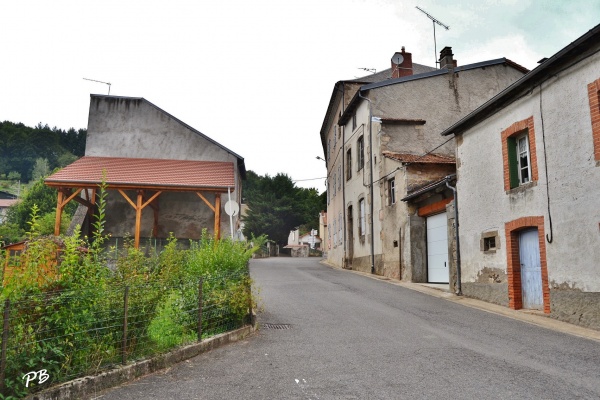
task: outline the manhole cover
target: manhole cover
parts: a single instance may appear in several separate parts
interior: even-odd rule
[[[261,328],[266,329],[281,330],[290,329],[292,325],[288,324],[279,324],[267,323],[263,323],[262,325],[261,323]]]

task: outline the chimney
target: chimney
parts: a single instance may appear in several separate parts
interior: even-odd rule
[[[413,74],[412,65],[412,54],[405,52],[404,45],[400,52],[395,53],[391,60],[392,74],[392,78],[398,78],[411,75]]]
[[[457,66],[457,61],[453,59],[452,48],[447,46],[443,48],[440,52],[440,69],[446,68],[451,69],[456,68]]]

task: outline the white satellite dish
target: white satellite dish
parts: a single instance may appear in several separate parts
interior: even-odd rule
[[[225,204],[224,208],[226,213],[230,216],[234,216],[239,214],[240,209],[239,205],[236,201],[230,200],[225,203]]]

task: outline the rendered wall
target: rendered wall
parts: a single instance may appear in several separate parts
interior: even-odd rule
[[[146,158],[233,162],[236,186],[231,193],[231,198],[240,204],[241,177],[237,168],[238,158],[180,121],[143,99],[114,97],[110,96],[91,96],[86,147],[86,156]],[[158,237],[167,237],[171,231],[178,238],[199,238],[203,228],[212,234],[214,230],[214,212],[194,193],[164,192],[158,197],[159,211],[158,222],[159,226]],[[109,191],[107,211],[107,232],[119,237],[133,234],[135,225],[135,211],[117,191]],[[153,226],[153,210],[147,206],[142,213],[141,237],[149,237]],[[230,217],[221,209],[221,237],[230,237]],[[205,198],[214,205],[214,194],[204,192]],[[228,199],[226,192],[221,199],[222,208]],[[234,234],[237,228],[237,218],[233,218]],[[130,192],[129,197],[135,200],[136,193]]]
[[[600,78],[600,58],[597,54],[545,81],[542,92],[536,86],[528,96],[517,101],[462,135],[457,142],[458,182],[463,291],[467,295],[502,304],[508,304],[507,277],[507,241],[504,224],[524,217],[541,216],[544,222],[544,231],[552,240],[545,243],[545,256],[547,265],[551,315],[567,321],[600,328],[600,208],[597,203],[600,193],[600,170],[594,158],[593,137],[587,84]],[[504,186],[501,132],[517,121],[524,120],[532,116],[535,128],[535,144],[537,156],[538,181],[505,192]],[[480,247],[482,235],[497,230],[501,248],[494,252],[483,252]],[[550,215],[552,219],[552,231],[550,227]],[[546,181],[546,162],[548,177]]]

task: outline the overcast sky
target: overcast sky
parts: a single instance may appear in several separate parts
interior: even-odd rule
[[[414,7],[420,7],[451,28],[447,31],[437,26],[437,50],[450,45],[459,65],[506,57],[532,70],[541,58],[551,56],[600,22],[600,0],[468,0],[460,1],[420,0],[302,0],[132,1],[128,0],[76,1],[4,1],[0,7],[0,119],[36,126],[39,122],[63,129],[87,127],[90,93],[108,94],[108,85],[83,80],[88,78],[111,83],[110,95],[143,97],[188,124],[245,158],[247,169],[262,174],[288,173],[294,180],[319,179],[298,182],[299,186],[324,189],[325,163],[315,158],[323,155],[319,133],[335,82],[368,74],[358,68],[374,68],[378,71],[389,68],[391,56],[403,46],[413,54],[413,62],[434,66],[433,22]]]

